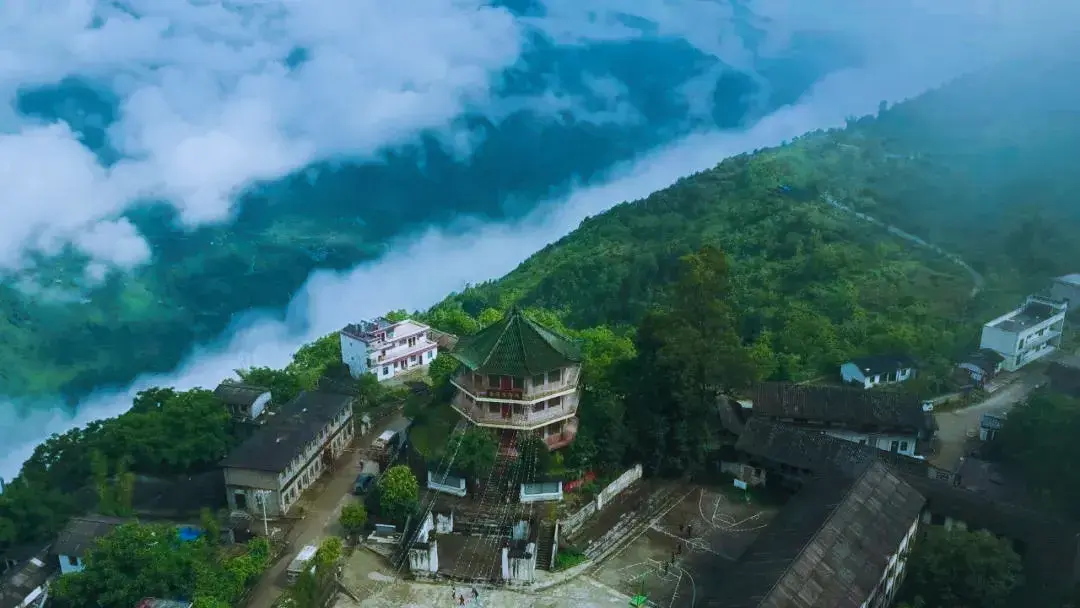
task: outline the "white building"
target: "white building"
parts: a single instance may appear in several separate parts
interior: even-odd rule
[[[881,355],[854,359],[841,365],[841,376],[845,383],[868,389],[876,386],[903,382],[915,376],[916,370],[914,362],[910,357],[893,355]]]
[[[1061,342],[1067,309],[1066,303],[1043,297],[1030,296],[1021,307],[985,324],[982,333],[980,348],[995,351],[1003,357],[1002,369],[1009,371],[1016,371],[1029,363],[1054,353]]]
[[[430,327],[409,319],[393,323],[382,317],[373,320],[349,325],[339,332],[343,363],[349,368],[351,376],[358,377],[369,372],[375,374],[379,381],[387,380],[399,374],[418,367],[425,367],[433,361],[438,353],[438,345],[432,337]]]
[[[287,513],[306,489],[334,465],[352,441],[354,433],[352,397],[307,390],[282,407],[277,413],[268,414],[269,420],[244,442],[232,450],[222,462],[229,508],[234,511],[246,511],[258,518],[277,518]]]
[[[1055,300],[1065,302],[1072,311],[1080,306],[1080,273],[1075,273],[1055,278],[1053,281],[1050,292],[1050,297]]]

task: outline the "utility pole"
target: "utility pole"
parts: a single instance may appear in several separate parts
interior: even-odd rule
[[[261,504],[263,517],[264,529],[264,534],[269,542],[268,522],[267,519],[266,502],[270,492],[269,490],[259,490],[255,492]]]

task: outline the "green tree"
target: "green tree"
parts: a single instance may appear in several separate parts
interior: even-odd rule
[[[455,467],[471,478],[484,478],[494,465],[498,449],[498,443],[489,429],[478,427],[470,427],[461,437],[454,461]]]
[[[703,465],[713,429],[708,426],[719,393],[747,385],[757,374],[748,350],[742,343],[737,331],[738,321],[730,305],[727,258],[723,252],[713,247],[704,247],[699,252],[682,257],[679,277],[673,286],[665,308],[647,315],[639,328],[636,346],[637,358],[631,366],[633,380],[628,395],[628,415],[637,435],[637,451],[652,470],[674,474],[699,470]]]
[[[409,319],[410,317],[409,313],[403,309],[399,309],[388,312],[384,317],[384,318],[391,323],[397,323]]]
[[[206,539],[210,545],[215,546],[221,541],[221,526],[217,517],[213,511],[208,508],[203,508],[200,512],[200,524]]]
[[[460,365],[457,360],[445,353],[439,353],[429,366],[428,373],[436,390],[447,388],[451,377]]]
[[[1076,441],[1076,433],[1080,433],[1080,401],[1066,396],[1042,392],[1030,397],[1027,402],[1013,409],[1001,430],[990,445],[1006,462],[1016,468],[1030,488],[1043,496],[1052,504],[1071,516],[1080,516],[1080,472],[1073,467],[1046,467],[1047,462],[1071,462],[1073,458],[1080,458],[1080,442]]]
[[[480,324],[467,313],[463,309],[460,304],[447,302],[436,306],[421,318],[432,327],[458,336],[466,336],[476,333],[480,328]]]
[[[502,311],[494,308],[489,308],[482,310],[478,317],[478,321],[481,327],[487,327],[501,320],[504,316]]]
[[[955,528],[948,530],[940,526],[931,526],[923,532],[909,558],[906,579],[900,595],[911,603],[954,608],[1000,608],[1007,605],[1012,594],[1021,584],[1021,560],[1007,540],[998,538],[985,531],[968,531]]]
[[[380,511],[383,516],[398,522],[404,522],[409,515],[414,513],[418,505],[419,489],[418,481],[407,465],[396,465],[387,470],[378,483],[380,506]]]
[[[343,507],[339,518],[339,521],[348,538],[356,539],[367,525],[368,517],[367,511],[362,502],[350,502]]]
[[[292,372],[285,370],[277,370],[266,367],[251,367],[253,368],[235,370],[236,374],[246,383],[257,386],[265,387],[270,389],[273,403],[279,405],[286,403],[296,397],[302,389],[300,379]]]
[[[342,355],[339,334],[334,332],[302,346],[293,356],[291,363],[286,367],[286,371],[295,378],[297,383],[302,390],[311,390],[315,389],[320,378],[329,372],[338,369],[342,364]]]

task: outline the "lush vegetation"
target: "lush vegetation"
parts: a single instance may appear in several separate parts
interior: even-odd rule
[[[53,538],[72,515],[88,511],[126,515],[133,514],[132,495],[136,474],[174,479],[213,470],[231,448],[247,437],[248,429],[233,422],[223,404],[207,389],[177,391],[171,388],[152,388],[137,394],[130,410],[115,418],[102,420],[51,437],[37,447],[17,478],[11,481],[0,496],[0,552],[12,544],[44,541]],[[340,345],[335,333],[301,347],[285,370],[258,369],[238,371],[239,375],[254,384],[271,388],[274,405],[284,403],[302,390],[314,388],[322,375],[341,376]],[[366,380],[356,385],[361,404],[371,404],[385,397],[376,382]]]
[[[1039,392],[1012,410],[1003,428],[990,445],[991,455],[999,459],[1019,479],[1023,479],[1028,489],[1051,508],[1074,518],[1080,517],[1080,472],[1071,466],[1048,466],[1048,463],[1069,463],[1080,457],[1080,446],[1076,439],[1080,426],[1080,400],[1046,392]]]
[[[96,608],[100,606],[134,606],[145,597],[174,598],[192,598],[196,608],[225,608],[236,605],[252,582],[261,574],[268,564],[270,556],[269,547],[264,539],[255,539],[239,550],[218,545],[214,535],[207,534],[193,541],[182,541],[175,526],[131,523],[121,526],[105,537],[100,538],[85,558],[86,566],[83,571],[62,576],[50,590],[50,601],[60,608]]]
[[[901,594],[911,608],[1003,608],[1022,583],[1021,560],[1007,540],[998,538],[985,531],[976,532],[957,529],[948,530],[940,526],[933,526],[923,531],[909,559],[906,577]]]

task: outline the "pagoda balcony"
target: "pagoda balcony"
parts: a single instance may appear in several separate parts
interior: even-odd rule
[[[579,396],[576,391],[556,398],[559,404],[551,406],[550,401],[535,403],[514,403],[470,401],[470,396],[462,392],[456,393],[450,404],[456,411],[474,424],[485,427],[522,430],[530,430],[537,429],[557,421],[572,417],[576,414]]]
[[[580,379],[580,366],[563,368],[561,381],[557,383],[548,383],[541,385],[534,385],[531,380],[520,379],[518,383],[513,382],[492,386],[487,376],[466,371],[458,374],[451,378],[451,383],[458,389],[472,396],[474,400],[499,403],[511,403],[522,402],[531,403],[576,390]]]
[[[564,422],[561,432],[552,434],[543,439],[549,450],[556,450],[570,445],[574,440],[578,431],[579,420],[574,416]]]

